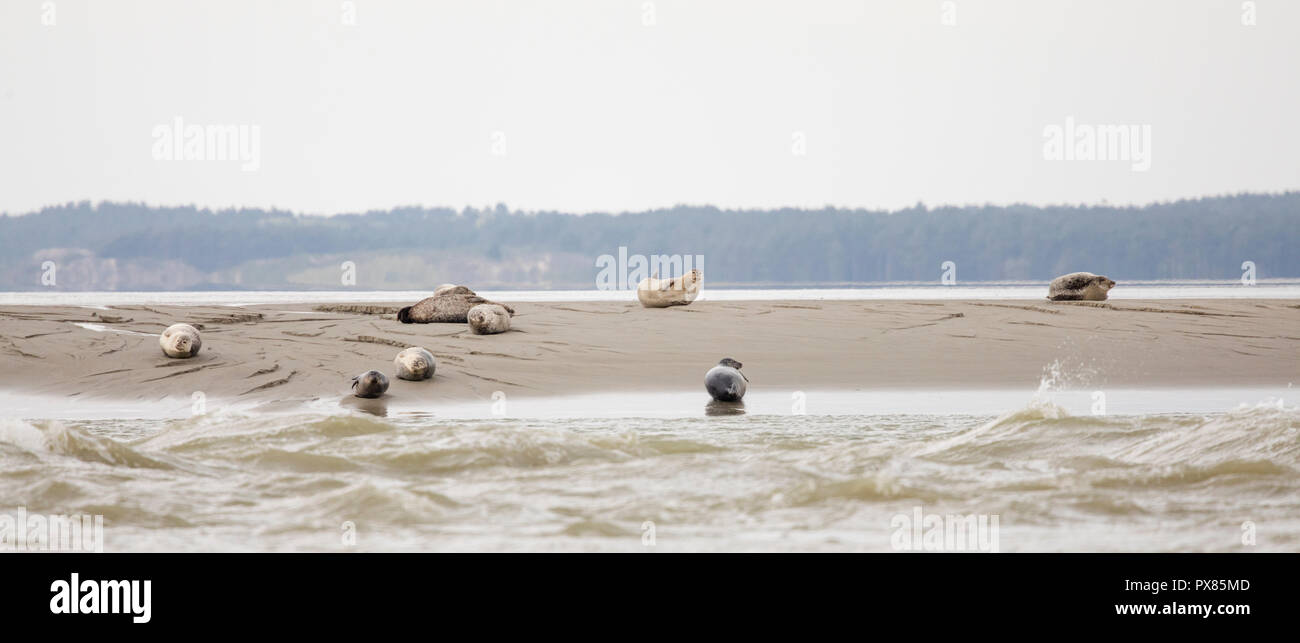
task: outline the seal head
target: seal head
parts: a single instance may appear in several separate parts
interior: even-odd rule
[[[394,362],[397,377],[404,380],[417,381],[432,378],[436,369],[436,362],[433,355],[426,349],[419,347],[410,347],[402,351],[395,357]]]
[[[388,388],[389,384],[388,378],[382,373],[374,370],[370,370],[352,378],[352,387],[356,396],[362,398],[376,398],[382,396]]]
[[[188,358],[197,355],[202,345],[201,336],[196,328],[188,324],[178,323],[170,326],[162,332],[159,339],[160,347],[166,356],[174,358]]]
[[[472,333],[481,335],[502,333],[510,329],[510,313],[500,304],[485,303],[473,306],[467,314],[468,325]]]

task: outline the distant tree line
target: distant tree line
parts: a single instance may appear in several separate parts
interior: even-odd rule
[[[116,266],[184,266],[220,287],[221,272],[259,261],[367,253],[389,253],[433,257],[452,253],[491,262],[557,255],[590,259],[591,270],[564,268],[568,274],[547,276],[546,284],[582,285],[594,277],[596,258],[625,246],[630,253],[704,255],[706,281],[725,284],[837,284],[894,281],[937,282],[944,261],[955,262],[959,281],[1046,280],[1067,272],[1087,270],[1122,280],[1238,278],[1244,261],[1255,262],[1259,278],[1300,277],[1300,191],[1280,194],[1245,194],[1130,207],[1090,206],[1012,206],[916,207],[894,212],[836,209],[721,210],[713,207],[684,206],[638,213],[576,215],[554,212],[512,212],[503,206],[483,209],[408,208],[324,217],[254,209],[213,211],[188,207],[154,207],[133,203],[71,203],[20,216],[0,216],[0,288],[27,290],[39,287],[32,277],[43,255],[73,249]]]

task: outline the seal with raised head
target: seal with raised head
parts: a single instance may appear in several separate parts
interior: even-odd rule
[[[397,377],[404,380],[417,381],[432,378],[436,369],[436,361],[430,351],[421,347],[410,347],[403,350],[395,357],[394,362]]]
[[[381,372],[374,370],[370,370],[352,378],[352,386],[356,397],[365,398],[376,398],[381,396],[385,393],[389,386],[388,378]]]
[[[494,303],[479,296],[465,286],[446,284],[439,287],[432,296],[424,299],[414,305],[402,308],[398,311],[397,318],[401,323],[466,323],[469,309],[479,304]],[[510,307],[499,303],[511,316],[515,311]]]
[[[470,309],[467,315],[469,327],[472,333],[481,335],[502,333],[510,329],[510,314],[503,305],[490,303],[476,305]]]
[[[202,344],[199,332],[195,327],[184,323],[178,323],[170,326],[161,333],[159,340],[162,350],[166,356],[174,358],[188,358],[197,355]]]
[[[637,296],[642,306],[650,308],[657,308],[690,304],[698,296],[702,283],[702,272],[698,269],[694,269],[682,276],[669,279],[659,279],[657,275],[642,280],[637,287]]]
[[[1105,301],[1108,297],[1108,291],[1115,286],[1116,282],[1106,277],[1086,272],[1077,272],[1058,277],[1052,281],[1049,287],[1048,299],[1055,301],[1069,301],[1073,300],[1096,301]]]
[[[730,358],[724,358],[706,373],[705,380],[706,389],[713,399],[722,402],[733,402],[741,400],[746,393],[748,380],[740,370],[743,364]]]

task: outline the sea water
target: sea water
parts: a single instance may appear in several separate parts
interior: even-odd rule
[[[10,396],[0,428],[0,513],[103,516],[103,551],[891,551],[945,548],[944,539],[924,536],[935,526],[977,517],[993,527],[978,538],[945,545],[959,551],[1293,551],[1300,548],[1300,416],[1291,390],[1109,391],[1104,414],[1085,391],[806,391],[799,395],[755,388],[742,404],[718,408],[701,391],[511,400],[507,406],[345,408],[333,401],[273,412],[217,405],[205,414],[189,415],[183,402],[154,404],[142,418],[127,407],[63,405],[60,411],[28,397],[29,418]]]

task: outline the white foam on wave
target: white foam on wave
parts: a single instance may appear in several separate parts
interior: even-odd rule
[[[0,419],[0,443],[10,444],[31,452],[39,452],[47,450],[47,442],[43,431],[34,425],[23,420],[13,419]]]

